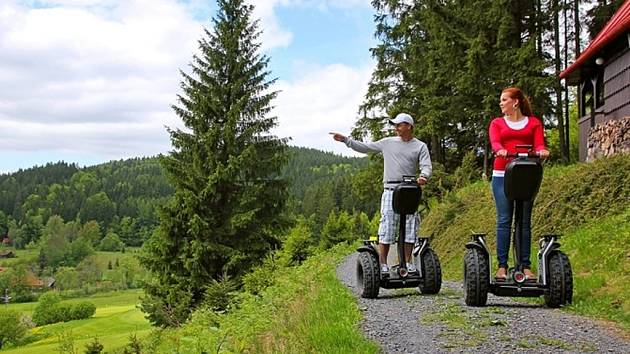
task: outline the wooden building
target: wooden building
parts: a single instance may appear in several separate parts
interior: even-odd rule
[[[568,85],[578,86],[578,95],[579,155],[580,161],[592,160],[600,156],[621,152],[630,152],[630,15],[630,0],[627,0],[612,17],[573,64],[568,67],[559,75],[560,79],[565,79]]]

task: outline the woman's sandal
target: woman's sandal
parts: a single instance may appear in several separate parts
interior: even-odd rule
[[[528,282],[535,282],[537,281],[537,277],[532,271],[528,269],[526,269],[524,270],[525,276],[525,281]]]
[[[507,279],[507,268],[503,267],[499,267],[495,276],[495,280],[499,282],[505,282]]]

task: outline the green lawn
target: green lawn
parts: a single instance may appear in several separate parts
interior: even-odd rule
[[[0,247],[0,252],[8,251],[12,251],[17,256],[14,258],[4,258],[0,259],[0,267],[12,267],[21,264],[27,263],[36,262],[37,258],[39,254],[39,249],[18,250],[11,248]]]
[[[123,346],[128,343],[130,334],[135,334],[138,338],[142,338],[149,334],[152,328],[141,312],[136,306],[139,302],[139,298],[142,294],[142,290],[127,290],[93,295],[88,297],[66,300],[67,302],[90,301],[97,306],[96,314],[90,319],[61,323],[34,328],[31,332],[36,341],[24,346],[4,351],[1,353],[21,353],[25,354],[52,353],[56,351],[59,345],[60,335],[64,333],[69,334],[74,338],[74,347],[77,352],[83,352],[86,344],[96,336],[104,346],[104,350],[109,352]],[[28,314],[35,307],[36,303],[13,304],[8,307]]]

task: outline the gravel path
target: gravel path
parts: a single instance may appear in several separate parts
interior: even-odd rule
[[[365,299],[360,297],[355,282],[356,252],[346,258],[337,268],[337,276],[356,295],[364,317],[361,325],[367,337],[376,341],[385,353],[630,353],[630,339],[609,328],[603,323],[539,305],[517,302],[505,297],[496,297],[489,294],[487,307],[478,308],[465,306],[461,283],[444,282],[439,295],[421,295],[417,288],[399,289],[381,289],[377,299]]]

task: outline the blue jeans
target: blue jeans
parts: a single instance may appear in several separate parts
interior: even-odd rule
[[[497,258],[499,267],[508,267],[508,254],[510,246],[511,236],[511,232],[514,210],[514,202],[508,200],[505,195],[504,190],[504,177],[500,177],[492,176],[492,188],[496,209],[496,214]],[[525,269],[531,266],[530,258],[531,250],[531,216],[533,202],[523,202],[523,215],[522,219],[523,223],[521,251],[521,264]]]

